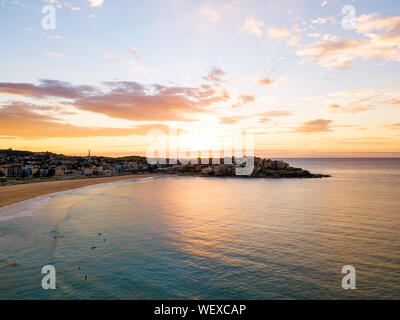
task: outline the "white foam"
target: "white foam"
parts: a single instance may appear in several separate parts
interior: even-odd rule
[[[50,202],[51,198],[48,194],[47,196],[42,196],[26,200],[10,205],[0,208],[0,221],[8,220],[16,218],[25,216],[29,216],[41,208],[45,205]]]
[[[119,187],[123,187],[133,185],[131,184],[150,182],[160,179],[170,177],[153,177],[139,178],[139,179],[135,177],[130,180],[125,180],[115,181],[93,185],[80,188],[57,192],[50,194],[41,196],[26,200],[0,208],[0,221],[4,221],[21,217],[30,216],[37,211],[50,202],[52,198],[60,194],[72,193],[77,191],[82,192],[82,190],[88,190],[102,187],[115,185]]]

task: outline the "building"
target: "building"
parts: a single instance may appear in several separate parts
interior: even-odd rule
[[[103,167],[101,166],[97,167],[94,167],[92,168],[93,174],[94,175],[98,176],[103,175]]]
[[[8,166],[1,166],[0,169],[0,176],[7,177],[8,175]]]
[[[93,169],[89,168],[83,168],[82,171],[82,175],[88,176],[92,176],[93,174]]]
[[[26,167],[28,166],[24,167],[23,172],[24,175],[28,177],[32,176],[33,172],[33,171],[32,167]]]
[[[10,165],[9,165],[2,167],[2,171],[5,176],[10,177],[18,177],[22,176],[23,172],[23,166],[20,164],[12,164]]]
[[[55,170],[55,176],[64,176],[65,174],[65,168],[63,167],[56,167]]]

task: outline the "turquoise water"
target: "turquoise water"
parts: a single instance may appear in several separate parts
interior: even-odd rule
[[[343,160],[293,159],[290,164],[316,172],[333,174],[330,179],[288,180],[176,177],[130,182],[125,181],[93,186],[43,197],[0,209],[0,299],[351,299],[399,299],[400,285],[400,160]],[[52,264],[57,271],[57,290],[41,289],[42,266]],[[357,290],[342,290],[341,285],[343,265],[353,265],[356,269]]]

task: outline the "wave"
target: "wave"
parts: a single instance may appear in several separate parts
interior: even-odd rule
[[[25,216],[29,216],[41,208],[45,205],[50,202],[52,196],[48,195],[44,195],[46,196],[41,196],[34,198],[26,200],[0,208],[0,221],[8,220],[16,218]]]
[[[139,178],[141,179],[133,178],[130,180],[115,181],[92,185],[70,190],[57,192],[33,198],[26,200],[0,208],[0,221],[2,221],[28,216],[30,216],[47,204],[57,195],[79,191],[92,189],[115,185],[117,187],[124,187],[132,185],[132,184],[150,182],[168,177],[147,177],[145,178]]]

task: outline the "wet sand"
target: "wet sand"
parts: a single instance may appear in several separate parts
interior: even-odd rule
[[[78,179],[72,180],[52,181],[38,182],[15,185],[0,186],[0,208],[9,205],[43,195],[89,186],[104,183],[123,180],[133,180],[150,177],[166,176],[166,174],[142,174],[138,175],[130,175],[107,177],[98,178]]]

